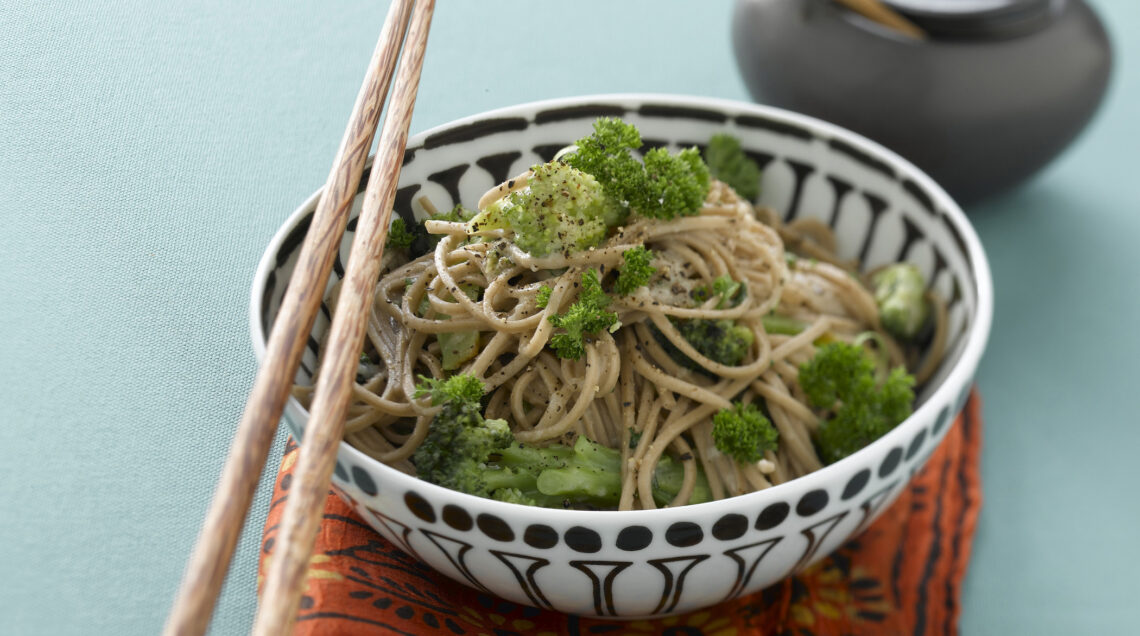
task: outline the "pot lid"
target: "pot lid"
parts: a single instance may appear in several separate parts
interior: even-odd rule
[[[1017,35],[1040,28],[1047,24],[1056,10],[1065,0],[884,0],[932,36],[969,37],[991,37]]]

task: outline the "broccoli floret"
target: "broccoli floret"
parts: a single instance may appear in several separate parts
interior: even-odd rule
[[[595,121],[593,134],[578,141],[573,152],[560,159],[533,167],[526,188],[508,195],[489,205],[468,221],[468,234],[477,235],[490,231],[508,229],[514,233],[514,243],[521,249],[539,258],[554,253],[568,254],[597,246],[603,242],[612,228],[624,222],[632,208],[644,216],[665,219],[697,214],[708,192],[709,173],[697,149],[690,148],[673,155],[663,148],[654,149],[645,154],[643,163],[630,154],[642,144],[637,128],[616,119],[601,118]]]
[[[587,336],[595,335],[604,329],[615,329],[619,324],[617,314],[605,310],[611,302],[610,297],[604,293],[595,270],[588,270],[582,274],[578,299],[565,313],[552,316],[548,319],[556,327],[566,331],[552,336],[550,340],[550,346],[561,358],[580,359],[585,352],[585,340]]]
[[[681,216],[690,216],[698,213],[708,193],[710,181],[708,169],[696,148],[685,149],[671,156],[665,148],[656,148],[646,153],[644,160],[649,186],[636,201],[630,201],[635,209],[644,216],[668,220]]]
[[[616,507],[620,494],[620,452],[579,437],[573,447],[554,445],[542,448],[516,443],[505,420],[484,419],[479,410],[484,386],[475,376],[461,374],[444,381],[421,377],[416,396],[431,395],[433,403],[443,407],[431,423],[428,434],[413,456],[418,474],[424,480],[473,495],[521,504],[561,508],[571,506]],[[681,488],[684,466],[669,457],[662,457],[654,474],[654,498],[660,506],[669,503]],[[709,502],[711,495],[704,473],[698,473],[698,480],[689,503]]]
[[[778,432],[771,422],[755,404],[734,403],[732,408],[719,411],[714,417],[712,434],[716,448],[741,463],[755,463],[761,460],[766,451],[775,451],[778,443]]]
[[[674,325],[682,336],[700,353],[711,360],[727,366],[735,366],[740,364],[755,341],[755,336],[752,330],[729,319],[708,320],[704,319],[691,319],[689,320],[674,320]]]
[[[757,164],[744,153],[739,140],[729,134],[717,134],[711,138],[704,154],[709,172],[716,178],[730,186],[742,197],[748,200],[754,200],[759,196],[761,172]]]
[[[923,275],[916,266],[908,263],[896,263],[885,267],[874,274],[871,280],[883,327],[894,336],[905,341],[915,341],[925,332],[931,317],[930,307],[925,298],[925,283]]]
[[[453,222],[467,222],[475,216],[476,212],[467,208],[461,204],[457,204],[451,210],[435,214],[430,217],[433,220]]]
[[[620,270],[614,288],[615,293],[626,295],[631,293],[638,288],[645,285],[656,271],[650,264],[653,258],[652,253],[643,244],[623,252],[624,265]]]
[[[408,249],[412,244],[416,237],[414,233],[408,230],[406,222],[402,217],[397,216],[392,219],[386,242],[386,247],[398,249]]]
[[[745,296],[746,287],[744,282],[736,281],[726,274],[715,278],[712,284],[695,288],[691,293],[692,298],[698,303],[702,303],[711,298],[718,297],[717,309],[722,309],[739,305]]]
[[[647,188],[647,176],[644,166],[630,152],[643,146],[637,127],[615,118],[600,118],[595,121],[593,134],[578,140],[576,151],[564,158],[568,164],[595,177],[613,200],[627,204],[638,198]]]
[[[708,169],[695,148],[686,149],[673,156],[663,147],[646,152],[643,163],[632,156],[631,151],[641,148],[642,142],[637,128],[618,119],[601,118],[595,121],[593,134],[576,142],[577,149],[565,158],[566,162],[582,171],[595,176],[612,199],[629,206],[643,216],[665,219],[697,214],[708,192],[709,182]]]
[[[875,376],[876,364],[861,346],[842,342],[833,342],[821,347],[813,358],[800,366],[799,382],[812,406],[828,413],[814,438],[822,460],[832,463],[857,451],[887,433],[910,415],[914,398],[913,390],[914,378],[900,367],[891,371],[881,386],[876,386]]]
[[[432,251],[441,239],[442,235],[427,233],[422,222],[413,226],[410,231],[413,236],[413,241],[410,245],[410,254],[417,256]],[[429,216],[428,220],[456,222],[468,222],[476,213],[460,204],[456,204],[452,209]]]
[[[513,437],[506,421],[498,419],[487,420],[482,417],[480,403],[483,393],[483,383],[472,375],[460,374],[443,381],[422,377],[414,396],[431,395],[433,405],[442,405],[442,409],[432,420],[428,434],[414,454],[413,459],[420,478],[448,488],[484,497],[491,497],[495,489],[503,487],[503,475],[495,475],[499,478],[493,486],[488,480],[487,458],[513,443]]]
[[[609,228],[623,214],[620,207],[606,195],[602,187],[593,176],[560,162],[549,162],[534,166],[526,188],[508,195],[491,204],[468,222],[468,233],[475,234],[489,230],[508,228],[514,232],[514,243],[521,249],[535,256],[542,257],[554,253],[571,253],[597,246],[606,238]]]
[[[478,378],[468,374],[459,374],[446,379],[439,379],[427,377],[421,375],[414,394],[415,398],[430,396],[432,406],[445,405],[452,407],[470,407],[478,410],[484,391],[484,386]]]
[[[548,305],[553,289],[543,284],[538,290],[536,294],[536,303],[539,309],[545,309]]]

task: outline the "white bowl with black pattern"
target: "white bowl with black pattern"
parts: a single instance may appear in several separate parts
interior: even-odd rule
[[[915,413],[887,435],[852,456],[792,482],[747,495],[688,507],[630,512],[555,510],[503,503],[453,492],[391,469],[342,443],[333,482],[358,513],[390,542],[460,582],[516,602],[589,616],[631,618],[685,612],[758,590],[818,560],[867,526],[902,490],[945,435],[949,423],[964,404],[989,333],[992,311],[992,285],[987,261],[978,238],[960,208],[922,172],[892,152],[856,134],[812,118],[777,109],[725,100],[659,95],[604,95],[537,102],[476,115],[422,133],[410,139],[396,199],[396,212],[411,219],[413,198],[426,194],[440,210],[461,202],[471,207],[485,190],[534,164],[551,158],[555,151],[587,133],[597,116],[619,116],[639,127],[647,147],[703,145],[716,132],[733,133],[764,170],[761,199],[787,217],[816,217],[836,229],[842,257],[857,257],[865,268],[905,259],[916,264],[950,307],[949,356],[920,396]],[[268,325],[276,313],[320,192],[305,201],[274,236],[258,267],[251,298],[251,333],[259,360],[263,356]],[[318,335],[329,326],[327,306],[320,313],[297,380],[310,382]],[[308,414],[292,399],[284,417],[294,435],[301,439]],[[351,221],[332,275],[342,276],[355,222]]]

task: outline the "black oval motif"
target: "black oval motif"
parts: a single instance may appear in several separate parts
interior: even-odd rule
[[[717,540],[726,541],[737,539],[747,531],[748,521],[744,515],[734,513],[730,513],[723,516],[713,525],[711,533]]]
[[[558,534],[552,527],[542,524],[532,524],[525,529],[524,533],[523,540],[529,546],[541,549],[548,549],[554,547],[558,542]]]
[[[922,429],[914,438],[907,449],[904,459],[908,461],[914,457],[924,444],[926,437],[926,429]]]
[[[894,447],[888,454],[879,468],[878,474],[880,478],[884,478],[890,475],[898,466],[903,455],[903,451],[901,447]]]
[[[446,504],[442,510],[442,520],[449,526],[457,530],[464,531],[470,530],[473,526],[473,520],[467,511],[461,507],[453,504]]]
[[[823,510],[828,505],[829,497],[826,491],[817,489],[809,492],[804,495],[797,504],[796,511],[799,516],[804,517],[809,517]]]
[[[357,466],[352,466],[351,473],[353,482],[366,494],[370,496],[374,496],[378,494],[378,489],[375,483],[365,470]]]
[[[932,430],[933,435],[938,435],[946,425],[950,418],[950,410],[949,406],[945,406],[939,413],[935,424]]]
[[[682,522],[673,523],[666,531],[665,535],[666,541],[672,545],[679,547],[689,547],[700,543],[703,539],[703,532],[698,524],[690,522]]]
[[[476,523],[479,528],[485,535],[494,540],[504,542],[508,542],[514,540],[514,534],[510,527],[503,520],[496,516],[486,513],[480,513],[476,519]]]
[[[335,476],[343,481],[349,481],[349,476],[347,471],[341,462],[337,461],[335,465],[334,472]]]
[[[413,491],[407,491],[404,497],[405,504],[414,515],[425,522],[434,523],[436,519],[436,515],[434,509],[428,501],[418,494]]]
[[[758,530],[767,530],[775,527],[782,523],[788,515],[790,511],[790,506],[785,502],[778,502],[770,505],[761,512],[753,526]]]
[[[622,529],[619,533],[616,540],[616,546],[623,551],[637,551],[645,548],[652,542],[653,534],[647,527],[638,525],[639,526],[630,526]]]
[[[580,526],[574,526],[566,531],[563,538],[567,545],[572,549],[579,552],[588,553],[598,552],[601,548],[602,543],[599,534],[591,529]]]
[[[871,474],[869,469],[862,469],[849,480],[840,498],[845,501],[859,494],[866,486],[869,481]]]

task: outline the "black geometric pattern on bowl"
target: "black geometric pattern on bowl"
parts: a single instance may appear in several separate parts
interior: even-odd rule
[[[579,518],[566,511],[525,509],[443,492],[429,484],[411,485],[342,445],[334,478],[337,490],[374,527],[399,548],[466,584],[527,605],[583,614],[627,618],[685,611],[752,592],[809,565],[867,526],[888,505],[931,454],[968,395],[968,381],[946,398],[941,392],[928,417],[885,445],[875,445],[831,468],[826,480],[812,475],[773,490],[733,499],[730,507],[712,504],[636,517]],[[587,132],[596,116],[619,116],[641,127],[647,147],[702,146],[716,131],[735,134],[764,171],[761,200],[787,219],[813,217],[832,227],[840,238],[840,256],[858,259],[866,269],[903,259],[923,270],[930,288],[947,300],[949,319],[948,358],[918,399],[929,401],[965,351],[981,300],[974,276],[986,263],[976,263],[942,195],[886,154],[822,123],[751,105],[656,96],[615,96],[526,105],[452,124],[412,139],[407,150],[394,207],[399,216],[412,221],[426,216],[416,199],[426,195],[438,210],[462,202],[470,206],[486,190],[552,155]],[[314,199],[263,262],[269,265],[254,301],[258,326],[267,334],[309,223]],[[299,383],[310,383],[321,336],[329,328],[330,308],[322,304],[297,377]],[[343,275],[358,209],[354,211],[334,267],[332,284]],[[286,418],[297,438],[303,437],[304,412],[293,402]]]

